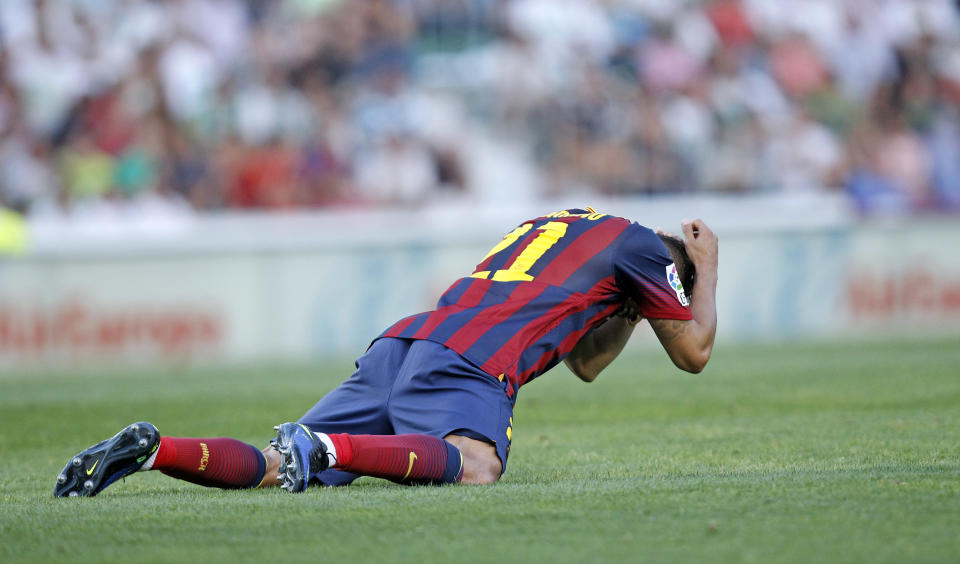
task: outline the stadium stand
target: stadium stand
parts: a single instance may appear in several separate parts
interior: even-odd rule
[[[555,0],[299,0],[295,1],[4,0],[0,11],[0,204],[49,222],[73,218],[174,217],[215,210],[406,206],[440,200],[488,201],[507,196],[522,200],[582,194],[613,196],[671,193],[759,193],[846,192],[864,213],[960,209],[960,5],[948,0],[761,1]]]

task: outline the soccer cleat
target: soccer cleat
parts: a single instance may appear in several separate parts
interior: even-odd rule
[[[159,447],[160,435],[156,427],[149,422],[138,422],[130,425],[112,437],[88,448],[71,459],[58,476],[54,492],[55,497],[94,496],[114,482],[138,470],[142,465]]]
[[[290,493],[299,493],[304,491],[314,477],[328,468],[327,448],[317,435],[301,424],[291,422],[276,426],[277,438],[270,443],[282,456],[279,472],[279,476],[282,482],[281,487]]]

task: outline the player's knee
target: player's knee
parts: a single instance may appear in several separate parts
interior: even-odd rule
[[[502,466],[494,446],[485,442],[457,435],[448,435],[445,439],[459,449],[463,458],[463,473],[460,483],[469,484],[491,484],[498,481],[502,472]]]
[[[484,461],[468,466],[465,465],[463,477],[461,482],[467,484],[472,484],[483,485],[496,483],[499,479],[501,474],[501,466],[499,460],[493,461]]]
[[[464,469],[461,483],[470,484],[492,484],[498,481],[502,472],[502,466],[500,461],[494,452],[489,452],[472,450],[468,452],[464,452]]]

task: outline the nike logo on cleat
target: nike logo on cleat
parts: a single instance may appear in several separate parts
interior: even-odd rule
[[[100,460],[98,458],[90,468],[86,470],[86,475],[91,476],[94,471]]]

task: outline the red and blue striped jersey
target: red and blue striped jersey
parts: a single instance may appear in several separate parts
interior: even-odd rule
[[[692,318],[670,254],[658,236],[647,228],[623,218],[598,213],[589,208],[564,210],[524,222],[504,237],[477,266],[473,274],[455,281],[440,299],[435,310],[407,317],[394,324],[380,336],[431,340],[449,347],[490,375],[509,382],[508,393],[513,395],[518,388],[558,364],[584,335],[615,313],[629,296],[635,300],[643,317],[688,320]]]

